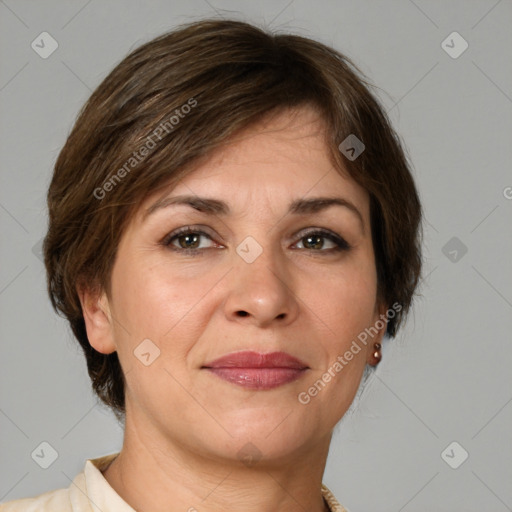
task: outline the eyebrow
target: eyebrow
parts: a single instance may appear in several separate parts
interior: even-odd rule
[[[163,198],[157,201],[146,210],[143,217],[145,219],[156,211],[175,205],[186,205],[200,212],[210,215],[214,215],[225,216],[230,214],[230,209],[227,203],[221,200],[210,198],[200,197],[193,195],[180,195]],[[314,214],[334,206],[340,206],[351,210],[359,219],[364,234],[364,222],[362,214],[353,203],[342,197],[315,197],[307,199],[297,199],[290,204],[288,213],[297,215]]]

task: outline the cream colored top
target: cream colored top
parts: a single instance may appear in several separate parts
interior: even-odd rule
[[[110,512],[135,512],[135,510],[124,501],[109,484],[102,473],[119,453],[115,453],[98,458],[87,460],[83,471],[78,474],[68,488],[59,489],[47,492],[34,497],[15,500],[0,504],[0,512]],[[322,484],[322,494],[331,512],[349,512],[341,506],[328,488]]]

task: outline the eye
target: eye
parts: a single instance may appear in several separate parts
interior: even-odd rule
[[[198,229],[195,229],[189,226],[186,226],[171,233],[164,238],[161,243],[165,246],[175,251],[189,253],[198,253],[202,250],[214,247],[214,245],[209,245],[205,246],[201,243],[203,238],[206,238],[212,242],[211,236],[204,232]]]
[[[351,247],[344,239],[332,232],[324,229],[316,229],[302,234],[302,236],[299,241],[303,246],[302,248],[316,252],[336,252],[349,250]],[[326,245],[325,239],[328,241]]]
[[[189,226],[185,226],[167,235],[160,243],[174,251],[192,255],[198,255],[206,249],[223,246],[214,243],[211,236],[200,229]],[[335,252],[348,251],[351,247],[345,240],[336,234],[328,230],[320,228],[316,228],[304,233],[304,232],[297,243],[303,246],[298,249],[321,253],[331,253]],[[205,239],[213,243],[205,245],[201,242]]]

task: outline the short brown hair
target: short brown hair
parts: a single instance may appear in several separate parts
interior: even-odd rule
[[[340,172],[346,172],[369,193],[372,232],[378,281],[378,297],[385,304],[399,303],[402,309],[388,321],[386,335],[394,337],[411,304],[421,271],[421,204],[404,150],[383,108],[370,91],[371,83],[350,59],[328,46],[307,38],[290,34],[276,34],[244,22],[228,20],[204,20],[180,27],[141,46],[121,61],[96,89],[82,109],[68,138],[57,159],[48,193],[49,229],[43,245],[49,292],[53,307],[66,317],[85,354],[94,392],[122,419],[125,411],[124,377],[116,351],[107,355],[98,352],[89,344],[77,288],[81,282],[100,290],[110,291],[110,276],[119,240],[141,201],[162,187],[180,179],[193,170],[196,163],[239,131],[280,110],[309,104],[316,107],[324,120],[333,163]],[[350,135],[355,135],[366,147],[355,160],[345,157],[337,147]]]

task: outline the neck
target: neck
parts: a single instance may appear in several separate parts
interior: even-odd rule
[[[264,510],[324,512],[329,510],[321,495],[321,486],[330,442],[331,434],[307,449],[302,449],[285,460],[259,461],[244,464],[239,460],[219,459],[205,456],[168,439],[161,443],[154,441],[160,434],[146,425],[133,424],[127,419],[123,447],[119,455],[104,472],[104,476],[114,490],[134,509],[141,512],[184,512],[213,512],[229,510],[244,510],[248,512],[259,512]]]

